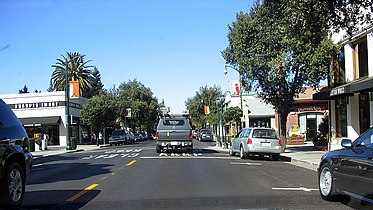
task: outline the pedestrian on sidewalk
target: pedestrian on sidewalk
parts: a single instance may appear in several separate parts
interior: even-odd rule
[[[99,136],[97,146],[98,146],[101,141],[102,143],[103,137],[103,136],[101,132],[99,132]]]
[[[42,140],[40,137],[36,139],[35,142],[39,147],[39,150],[42,151]]]

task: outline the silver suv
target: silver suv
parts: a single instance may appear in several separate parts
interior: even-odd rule
[[[176,150],[177,149],[186,149],[190,152],[194,151],[193,150],[193,141],[192,130],[189,119],[189,115],[165,115],[160,119],[157,127],[156,136],[156,152],[159,153],[163,150],[170,149]]]
[[[280,155],[281,151],[282,140],[280,139],[276,130],[271,128],[245,128],[240,131],[232,141],[231,146],[229,150],[229,154],[233,156],[237,153],[239,153],[241,159],[245,158],[249,155],[257,154],[264,155],[270,155],[272,158],[272,160],[278,160]]]

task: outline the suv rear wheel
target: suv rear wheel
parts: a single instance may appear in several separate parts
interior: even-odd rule
[[[1,203],[6,205],[16,206],[20,206],[22,203],[24,198],[25,192],[25,175],[21,167],[18,163],[14,162],[9,165],[10,166],[6,168],[3,179],[1,180],[0,191],[0,195]]]

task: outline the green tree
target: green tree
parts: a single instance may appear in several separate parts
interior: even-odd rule
[[[104,86],[101,80],[101,76],[99,71],[97,67],[94,67],[93,71],[92,72],[93,79],[92,82],[91,87],[84,92],[82,96],[88,98],[90,98],[94,96],[99,94],[99,93],[103,91],[103,88]]]
[[[223,97],[222,91],[220,86],[215,85],[212,87],[202,86],[196,93],[193,97],[189,98],[184,102],[194,125],[200,128],[208,122],[208,123],[213,125],[217,125],[218,121],[217,110],[218,112],[217,106],[221,106],[222,101],[218,99]],[[210,113],[206,115],[204,111],[204,106],[209,106]]]
[[[135,131],[137,127],[140,130],[146,129],[145,130],[149,131],[153,129],[157,121],[158,117],[157,108],[158,110],[158,102],[157,98],[153,96],[151,89],[147,87],[136,79],[132,81],[131,80],[127,83],[120,84],[119,89],[119,110],[120,118],[122,122],[126,121],[129,126],[130,124]],[[131,108],[131,118],[125,119],[125,113],[124,113],[127,108]]]
[[[355,13],[356,19],[348,19],[353,14],[349,14],[345,18],[340,16],[358,8],[356,4],[366,5],[365,1],[336,1],[298,0],[266,0],[261,3],[256,2],[249,13],[238,13],[235,21],[228,28],[228,35],[229,45],[222,53],[227,63],[238,69],[243,77],[244,88],[249,91],[255,91],[262,100],[274,106],[279,114],[281,122],[280,127],[282,136],[286,136],[286,124],[287,116],[296,96],[305,91],[304,86],[317,87],[322,79],[326,79],[331,60],[339,51],[339,46],[335,45],[329,37],[331,29],[336,30],[343,29],[354,30],[349,26],[353,22],[360,21],[360,15]]]
[[[223,113],[223,117],[225,122],[235,123],[236,124],[236,133],[238,133],[238,127],[237,125],[239,125],[241,121],[241,117],[243,113],[241,109],[238,107],[230,107]]]
[[[81,119],[83,124],[88,126],[92,126],[93,130],[96,135],[100,132],[102,132],[105,127],[116,127],[116,121],[118,117],[118,106],[116,98],[110,93],[103,92],[98,95],[96,95],[91,98],[86,102],[81,111]]]
[[[23,88],[19,90],[19,94],[28,93],[29,93],[29,92],[28,88],[25,84]]]
[[[55,69],[52,74],[51,78],[53,85],[53,89],[58,91],[62,91],[66,89],[66,65],[68,68],[68,81],[78,81],[80,88],[80,95],[83,95],[83,93],[91,89],[94,82],[95,78],[92,73],[91,67],[94,67],[87,64],[92,60],[85,61],[85,56],[77,52],[71,53],[73,52],[66,52],[66,56],[61,54],[62,59],[57,59],[57,63],[51,66]]]

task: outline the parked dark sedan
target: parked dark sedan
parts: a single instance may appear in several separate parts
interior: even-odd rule
[[[212,135],[211,131],[207,130],[201,130],[200,133],[198,140],[201,141],[213,141],[213,133]]]
[[[361,200],[368,203],[373,204],[373,129],[372,127],[353,142],[348,139],[343,139],[341,144],[344,148],[343,149],[331,151],[325,154],[322,158],[318,169],[319,185],[319,190],[322,198],[326,200],[335,200],[338,194],[344,194]]]
[[[27,147],[27,134],[17,118],[10,108],[0,99],[0,206],[20,206],[23,201],[25,193],[25,188],[26,176],[30,170],[32,162],[32,156]]]

